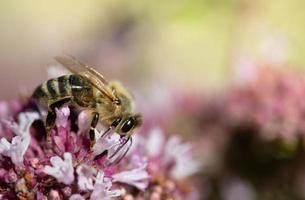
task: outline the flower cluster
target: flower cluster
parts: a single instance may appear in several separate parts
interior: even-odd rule
[[[305,76],[301,74],[297,74],[293,72],[284,69],[268,67],[257,67],[254,79],[248,82],[242,87],[238,87],[230,91],[225,100],[227,112],[229,114],[230,124],[237,126],[243,123],[250,123],[260,129],[258,133],[262,139],[269,140],[280,139],[288,143],[295,143],[299,137],[305,133],[304,121],[303,118],[305,111],[305,102],[302,100],[305,92]]]
[[[193,103],[187,96],[183,97],[184,101],[178,102],[184,116],[192,116],[188,119],[184,118],[186,122],[194,124],[192,133],[197,133],[195,139],[202,148],[198,148],[205,167],[205,172],[202,176],[201,187],[208,199],[247,199],[251,200],[258,199],[268,200],[279,199],[304,199],[304,187],[305,183],[304,172],[304,167],[305,105],[303,99],[305,92],[305,78],[303,74],[293,72],[283,68],[273,68],[269,66],[257,66],[251,79],[227,89],[225,93],[218,95],[206,97],[201,97],[200,104]],[[181,106],[189,103],[196,109]],[[177,117],[177,112],[173,116]]]
[[[141,154],[148,156],[148,164],[147,168],[150,175],[151,179],[147,192],[141,195],[142,199],[152,199],[156,200],[163,199],[198,199],[199,197],[197,191],[191,185],[189,177],[200,170],[200,163],[194,160],[192,154],[191,144],[183,143],[179,137],[175,136],[171,136],[167,138],[160,128],[155,128],[145,137],[140,137],[137,142],[140,146]]]
[[[121,162],[117,163],[115,156],[111,156],[117,149],[121,140],[120,136],[115,133],[101,138],[102,132],[96,131],[96,142],[92,148],[87,133],[88,118],[81,113],[75,118],[69,107],[56,108],[56,125],[46,138],[45,128],[38,113],[31,111],[22,111],[18,109],[12,110],[4,102],[0,111],[1,118],[0,141],[0,199],[36,199],[40,200],[47,199],[59,199],[81,200],[85,199],[96,200],[100,199],[104,200],[109,199],[184,199],[191,198],[193,191],[190,186],[182,181],[197,170],[199,165],[191,159],[190,150],[190,145],[182,143],[181,139],[175,138],[165,139],[164,134],[159,130],[155,130],[145,136],[135,136],[132,148]],[[14,117],[18,118],[16,123]]]
[[[276,199],[280,198],[295,199],[304,198],[303,189],[300,190],[301,185],[304,185],[303,171],[304,167],[303,161],[304,144],[303,139],[305,134],[304,123],[305,105],[302,99],[305,93],[305,76],[288,70],[285,68],[276,68],[269,66],[258,66],[254,78],[243,85],[239,85],[227,93],[223,101],[223,116],[219,124],[227,135],[227,142],[224,148],[223,163],[227,176],[223,176],[224,171],[221,172],[224,179],[232,179],[247,191],[248,195],[260,199]]]
[[[153,114],[158,116],[146,121],[151,122],[150,126],[161,123],[162,129],[176,132],[180,134],[193,133],[185,136],[194,141],[193,145],[198,145],[196,152],[200,157],[204,170],[201,174],[199,183],[203,195],[202,199],[217,199],[230,200],[235,199],[251,200],[304,199],[305,173],[304,159],[305,115],[305,103],[303,99],[305,92],[305,75],[281,67],[259,62],[248,62],[241,65],[251,68],[240,72],[241,79],[236,84],[226,88],[225,92],[211,95],[204,95],[192,90],[179,90],[163,95],[158,91],[160,95],[155,95]],[[176,148],[171,147],[169,153],[179,152]],[[146,116],[151,117],[152,110],[148,110]],[[156,148],[149,151],[154,152],[160,149]],[[151,134],[151,142],[155,141]],[[168,147],[173,142],[169,140]],[[163,144],[159,140],[157,144]]]

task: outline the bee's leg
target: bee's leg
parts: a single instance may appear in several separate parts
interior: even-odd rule
[[[56,114],[53,110],[49,110],[46,118],[46,145],[46,149],[52,149],[52,144],[51,131],[54,127],[56,118]]]
[[[99,120],[99,113],[95,112],[92,113],[92,118],[89,134],[91,142],[91,148],[95,143],[95,127],[96,127]]]
[[[72,100],[71,99],[70,97],[67,97],[53,103],[49,106],[49,110],[46,118],[46,126],[47,136],[49,136],[50,132],[54,127],[55,125],[56,115],[55,108],[59,108],[62,107],[62,106]]]
[[[50,132],[54,127],[55,126],[56,114],[54,110],[49,110],[46,118],[46,126],[47,136],[49,136]]]

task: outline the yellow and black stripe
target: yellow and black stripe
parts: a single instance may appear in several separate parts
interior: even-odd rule
[[[51,79],[45,82],[39,86],[37,87],[32,96],[36,99],[51,98],[55,98],[64,97],[70,95],[71,95],[71,88],[69,79],[70,75],[66,75],[58,78]]]
[[[93,97],[92,87],[88,80],[83,77],[79,75],[67,75],[52,79],[51,79],[38,86],[34,92],[32,96],[35,99],[40,103],[46,106],[50,106],[52,104],[65,98],[70,97],[76,101],[76,103],[81,104],[81,106],[85,106],[83,101],[89,99]]]
[[[72,75],[65,75],[67,76],[62,76],[57,79],[58,85],[59,94],[61,94],[63,96],[67,96],[71,95],[72,92],[71,91],[70,82],[70,78],[68,78]]]

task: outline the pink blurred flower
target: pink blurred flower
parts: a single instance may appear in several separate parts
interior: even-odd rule
[[[146,139],[146,138],[142,139],[146,141],[146,145],[145,145],[147,153],[151,158],[159,158],[157,159],[153,159],[158,161],[161,165],[172,166],[169,172],[171,176],[178,179],[182,179],[191,175],[199,171],[200,167],[200,164],[192,158],[191,145],[186,143],[183,143],[179,137],[175,136],[169,137],[171,138],[166,139],[164,134],[160,128],[155,128],[151,130]]]
[[[181,179],[187,177],[199,171],[200,167],[200,164],[192,158],[191,151],[192,146],[189,144],[183,143],[179,137],[172,136],[167,142],[165,146],[165,157],[164,159],[168,162],[173,161],[175,164],[170,172],[171,176],[176,177],[174,178]]]
[[[139,167],[134,169],[121,172],[117,173],[112,176],[112,181],[114,182],[118,182],[123,183],[134,186],[140,190],[145,191],[149,183],[149,179],[150,177],[147,171],[146,170],[147,164],[143,164],[143,165]]]

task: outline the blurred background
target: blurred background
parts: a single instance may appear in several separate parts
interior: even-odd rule
[[[305,62],[303,54],[305,50],[304,31],[305,15],[303,11],[305,2],[301,0],[274,0],[266,1],[232,0],[152,1],[141,1],[137,0],[132,2],[121,0],[85,1],[59,1],[45,2],[32,0],[25,2],[4,0],[0,2],[0,15],[1,29],[0,36],[1,98],[13,98],[21,86],[26,86],[30,90],[45,79],[45,73],[47,66],[55,63],[53,57],[57,55],[71,54],[88,63],[100,67],[100,70],[110,78],[121,78],[121,73],[133,84],[137,84],[139,80],[147,82],[162,82],[166,84],[188,88],[203,88],[210,91],[219,88],[228,83],[232,77],[231,65],[241,58],[252,56],[256,59],[265,59],[267,55],[271,59],[287,60],[296,67],[302,68]]]
[[[20,94],[30,95],[34,88],[43,81],[56,72],[48,70],[57,63],[52,58],[58,55],[73,55],[84,62],[94,66],[109,79],[117,79],[124,83],[136,96],[138,106],[144,115],[145,121],[143,132],[149,127],[160,126],[169,133],[180,135],[194,144],[198,159],[202,162],[202,169],[195,180],[201,199],[248,200],[257,199],[276,200],[305,199],[305,150],[304,146],[305,124],[305,83],[304,78],[305,54],[305,1],[301,0],[221,0],[139,1],[110,0],[98,1],[54,0],[49,2],[32,0],[26,1],[0,1],[0,69],[0,82],[1,100],[16,99]]]

